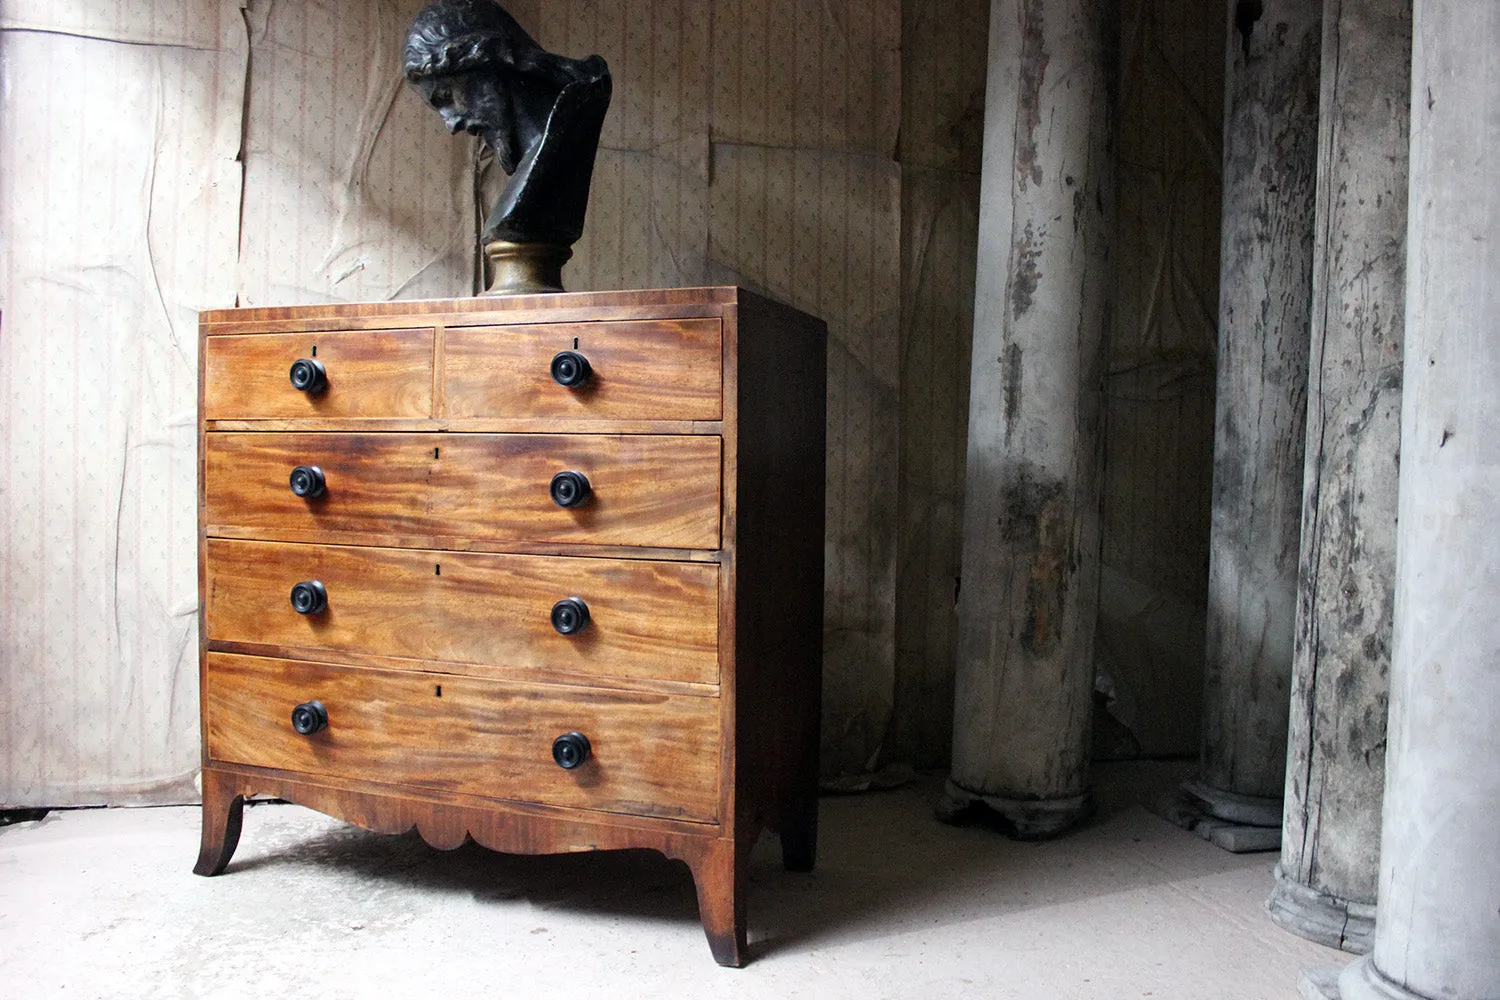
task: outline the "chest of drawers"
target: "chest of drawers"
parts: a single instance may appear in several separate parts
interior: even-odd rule
[[[822,322],[734,287],[217,311],[201,315],[199,489],[204,830],[196,873],[222,873],[237,845],[244,797],[270,793],[381,833],[417,830],[434,847],[453,848],[467,840],[521,854],[652,847],[690,866],[713,956],[723,965],[744,960],[746,858],[762,828],[779,831],[787,868],[807,871],[814,864],[823,587],[825,332]]]

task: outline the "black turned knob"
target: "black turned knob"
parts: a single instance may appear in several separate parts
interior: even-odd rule
[[[326,390],[328,383],[326,371],[322,363],[312,359],[299,359],[290,366],[290,382],[295,389],[311,394],[316,394]]]
[[[327,592],[324,584],[317,580],[298,582],[291,590],[290,601],[293,608],[297,613],[304,615],[318,614],[327,608]]]
[[[559,507],[570,508],[583,504],[591,494],[591,486],[585,474],[574,471],[564,471],[556,474],[551,480],[549,491],[552,499]]]
[[[555,630],[562,635],[572,635],[582,631],[589,623],[590,619],[588,607],[582,599],[575,597],[570,597],[556,602],[551,611],[551,622]]]
[[[551,363],[551,375],[559,385],[569,388],[578,388],[587,383],[592,374],[592,368],[585,356],[575,351],[563,351],[555,355]]]
[[[328,714],[324,705],[320,701],[314,700],[297,705],[293,710],[291,717],[294,730],[298,733],[304,735],[310,735],[328,726]]]
[[[310,499],[322,496],[326,488],[326,480],[323,472],[318,466],[298,466],[292,472],[289,480],[291,491],[298,497]]]
[[[579,767],[587,760],[591,752],[590,742],[582,733],[575,731],[561,735],[555,739],[552,746],[552,753],[555,762],[564,769],[571,770]]]

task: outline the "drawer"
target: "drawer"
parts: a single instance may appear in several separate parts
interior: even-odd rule
[[[719,319],[451,328],[445,334],[443,385],[448,417],[559,417],[584,419],[719,420],[722,413],[722,333]],[[567,388],[553,376],[553,359],[562,352],[574,352],[586,359],[589,373],[583,383]]]
[[[310,648],[581,675],[717,683],[718,566],[710,564],[419,551],[210,539],[206,559],[207,628],[209,640]],[[294,612],[288,596],[295,583],[316,580],[324,585],[327,608],[310,616]],[[560,634],[551,623],[554,604],[574,597],[587,608],[587,625],[570,635]]]
[[[432,414],[434,332],[430,329],[217,336],[205,337],[203,419],[376,418],[428,419]],[[301,358],[323,365],[327,387],[317,392],[300,391],[291,384],[290,367]]]
[[[453,675],[342,667],[261,657],[208,653],[205,694],[207,754],[211,760],[574,808],[712,822],[718,817],[719,701],[715,698],[658,695],[564,686],[511,684]],[[591,743],[590,756],[577,769],[565,770],[553,762],[552,745],[557,736],[580,731]],[[327,727],[306,737],[294,731],[290,718],[295,705],[320,700],[327,713]]]
[[[209,533],[315,541],[318,531],[439,539],[438,548],[463,540],[528,541],[716,550],[719,542],[721,440],[717,436],[243,433],[206,434],[204,518]],[[564,470],[585,475],[592,493],[581,506],[562,508],[551,499],[548,483]],[[300,499],[288,488],[289,477],[296,466],[317,466],[325,476],[325,492],[315,500]]]

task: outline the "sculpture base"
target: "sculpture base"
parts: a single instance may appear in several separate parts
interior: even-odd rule
[[[491,283],[484,296],[557,293],[564,292],[561,277],[561,269],[572,256],[572,249],[567,246],[540,243],[519,243],[497,240],[485,244],[484,251],[490,263]]]

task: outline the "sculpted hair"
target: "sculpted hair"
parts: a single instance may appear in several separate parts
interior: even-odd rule
[[[464,73],[498,61],[512,62],[519,49],[540,49],[537,44],[508,13],[491,0],[434,0],[417,15],[408,32],[404,53],[404,72],[408,81]]]

